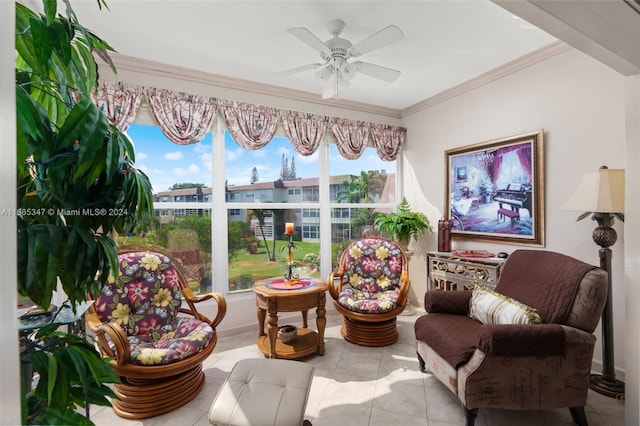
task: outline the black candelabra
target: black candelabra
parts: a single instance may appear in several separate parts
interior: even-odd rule
[[[299,274],[293,274],[292,270],[293,264],[293,259],[292,248],[295,248],[295,244],[293,242],[293,235],[289,234],[288,237],[288,242],[287,247],[288,251],[287,258],[287,271],[284,276],[285,281],[290,281],[299,278]]]

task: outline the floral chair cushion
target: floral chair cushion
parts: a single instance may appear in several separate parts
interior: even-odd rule
[[[95,302],[97,314],[103,322],[116,322],[123,328],[131,345],[131,363],[143,365],[165,364],[181,359],[198,352],[208,344],[212,337],[214,331],[207,323],[191,318],[178,317],[181,300],[180,286],[175,268],[170,259],[162,254],[142,252],[119,254],[119,275],[116,281],[112,276]]]
[[[352,311],[364,313],[382,313],[387,312],[393,309],[397,306],[398,290],[384,291],[372,294],[367,292],[363,292],[355,289],[348,285],[346,285],[338,296],[338,303],[344,307]]]
[[[127,336],[131,347],[131,363],[139,365],[159,365],[174,362],[199,352],[211,341],[213,330],[210,325],[202,321],[191,318],[179,317],[153,334],[146,334]]]
[[[402,252],[399,246],[391,241],[373,238],[359,239],[350,245],[344,259],[345,274],[349,283],[343,287],[338,298],[338,303],[349,310],[366,313],[380,313],[389,311],[395,308],[397,303],[398,290],[401,280],[402,266]]]

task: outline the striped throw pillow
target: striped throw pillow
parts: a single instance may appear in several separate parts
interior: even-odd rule
[[[497,293],[482,285],[478,284],[474,284],[470,301],[469,312],[469,316],[485,324],[533,324],[540,323],[541,319],[535,309],[501,294]]]

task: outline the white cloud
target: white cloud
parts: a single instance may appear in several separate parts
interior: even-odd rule
[[[316,164],[317,166],[318,160],[318,151],[315,151],[312,155],[306,156],[300,156],[296,157],[296,163],[301,162],[299,163],[308,164]]]
[[[225,150],[225,155],[227,160],[230,161],[235,161],[239,160],[242,156],[244,151],[241,147],[236,149],[229,149]]]
[[[148,159],[148,155],[146,153],[142,152],[135,153],[136,161]]]
[[[210,154],[213,147],[209,144],[201,143],[197,143],[193,145],[194,147],[194,152],[198,153],[199,154],[206,154],[206,153]]]
[[[168,160],[181,160],[183,157],[183,153],[179,151],[175,151],[173,152],[169,152],[165,153],[164,158]]]
[[[211,153],[210,152],[206,152],[201,154],[200,155],[201,163],[203,164],[204,168],[210,172],[214,171],[213,170],[213,157]]]
[[[179,176],[192,175],[200,173],[200,168],[195,164],[191,164],[186,168],[175,168],[172,170],[175,175]]]

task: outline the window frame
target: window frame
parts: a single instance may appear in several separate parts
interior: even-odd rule
[[[211,138],[212,167],[211,171],[212,193],[200,202],[166,202],[158,201],[154,203],[154,212],[178,209],[210,209],[212,221],[211,231],[212,249],[212,291],[222,293],[229,301],[250,299],[254,296],[251,290],[228,291],[228,246],[226,237],[228,225],[228,209],[253,209],[265,206],[257,202],[234,202],[225,198],[229,195],[225,190],[225,134],[228,130],[223,120],[218,116],[213,127],[204,140]],[[269,203],[269,208],[290,210],[301,213],[305,209],[318,209],[319,241],[326,241],[331,243],[320,245],[320,259],[331,259],[332,223],[331,209],[336,208],[344,209],[363,208],[396,208],[396,203],[350,203],[331,200],[330,185],[329,146],[335,142],[328,131],[318,148],[318,200],[311,202],[279,203]],[[395,187],[396,201],[402,197],[402,153],[395,161]],[[331,271],[332,261],[322,261],[320,267],[320,277],[327,277]],[[135,124],[157,126],[156,122],[136,119]],[[280,124],[275,136],[287,138]],[[297,191],[304,192],[301,188],[293,188]],[[217,239],[216,236],[225,236]],[[369,142],[368,147],[373,146]]]

